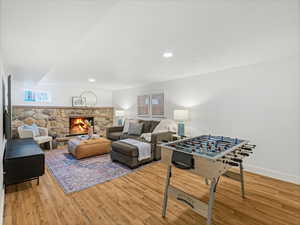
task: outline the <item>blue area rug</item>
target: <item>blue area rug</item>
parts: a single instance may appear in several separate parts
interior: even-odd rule
[[[70,193],[82,190],[95,185],[101,183],[117,178],[133,171],[127,167],[117,163],[111,161],[110,154],[87,158],[78,160],[70,154],[69,154],[66,149],[63,150],[53,150],[45,152],[45,160],[48,167],[53,176],[54,176],[59,184],[63,189],[65,193]]]

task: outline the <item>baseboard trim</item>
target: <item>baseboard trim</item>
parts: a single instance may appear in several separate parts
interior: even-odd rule
[[[269,169],[264,168],[252,165],[246,165],[248,164],[244,165],[245,170],[251,172],[266,176],[281,180],[288,182],[289,182],[300,185],[300,177],[298,176],[288,174],[276,171]]]

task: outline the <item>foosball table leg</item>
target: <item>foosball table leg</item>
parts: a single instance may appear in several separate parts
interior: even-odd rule
[[[209,185],[209,181],[206,177],[205,180],[206,185]]]
[[[212,223],[212,216],[213,206],[215,198],[215,196],[217,185],[219,181],[219,176],[217,179],[213,178],[210,185],[210,190],[209,197],[208,208],[207,221],[207,225],[211,225]]]
[[[244,179],[243,166],[241,162],[240,165],[240,178],[241,188],[241,192],[242,198],[245,198],[245,192],[244,183]]]
[[[162,217],[165,217],[166,215],[167,206],[168,200],[168,194],[170,182],[171,175],[172,171],[170,170],[172,170],[172,166],[170,164],[168,167],[166,181],[164,193],[163,208],[162,213]]]

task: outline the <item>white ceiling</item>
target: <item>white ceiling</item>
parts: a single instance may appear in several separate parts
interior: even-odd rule
[[[14,75],[15,79],[51,84],[88,84],[87,78],[92,77],[96,79],[96,84],[106,89],[115,89],[131,87],[159,81],[168,80],[186,76],[191,76],[223,69],[256,63],[267,60],[299,53],[299,0],[159,0],[22,0],[2,0],[1,15],[1,42],[6,69]],[[162,55],[166,51],[174,52],[174,57],[166,60]]]

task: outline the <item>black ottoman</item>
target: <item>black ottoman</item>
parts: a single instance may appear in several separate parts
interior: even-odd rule
[[[123,140],[119,140],[112,143],[112,147],[111,156],[112,161],[116,161],[126,165],[127,166],[131,168],[135,168],[145,163],[153,161],[153,153],[152,153],[150,158],[148,159],[143,160],[139,161],[138,158],[138,151],[137,147],[128,143],[124,142],[121,141]]]

